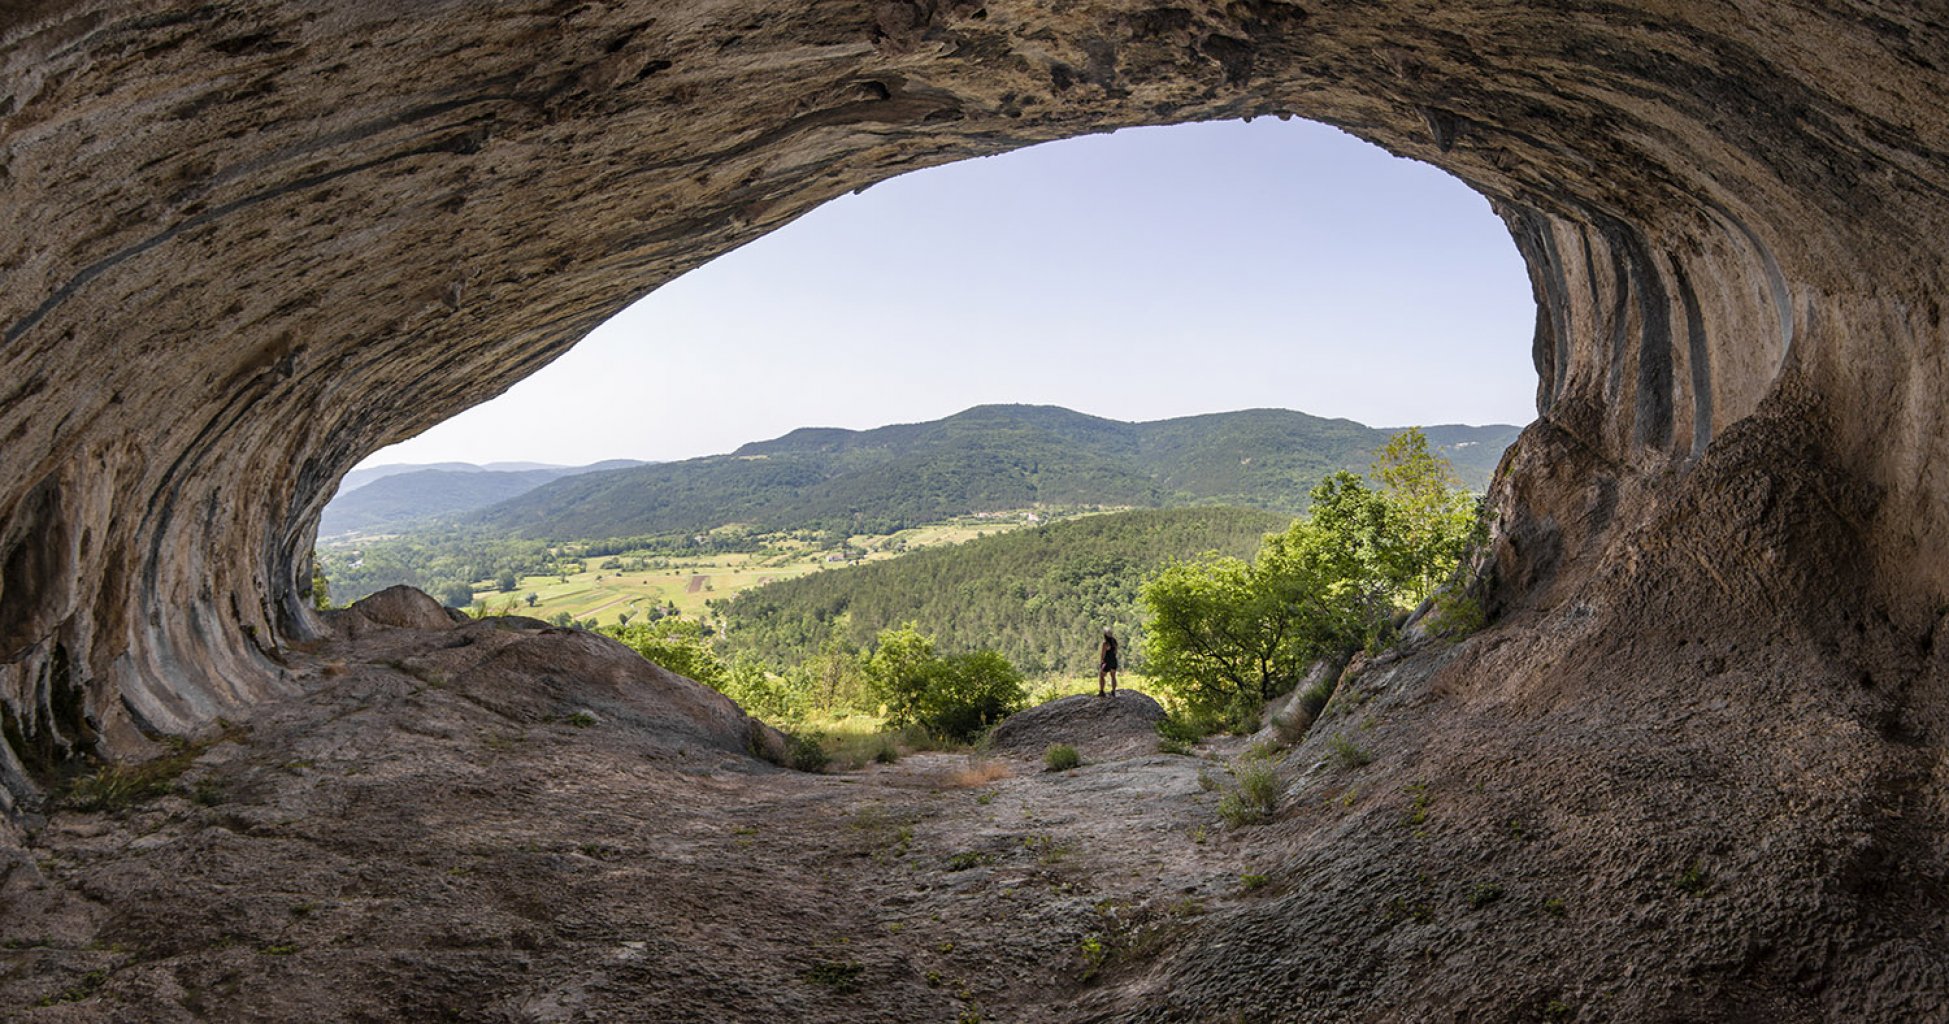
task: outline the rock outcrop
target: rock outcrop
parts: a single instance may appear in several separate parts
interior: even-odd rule
[[[1051,744],[1073,745],[1087,761],[1155,753],[1158,747],[1157,723],[1165,718],[1165,711],[1153,697],[1127,688],[1111,696],[1076,695],[1062,698],[1022,711],[998,724],[989,737],[993,748],[998,752],[1040,758]]]
[[[8,813],[39,801],[48,773],[82,755],[133,755],[270,697],[296,694],[325,626],[304,600],[315,519],[335,480],[365,454],[502,391],[639,295],[835,195],[914,168],[1120,126],[1255,116],[1310,116],[1453,172],[1493,200],[1528,262],[1537,299],[1538,421],[1510,453],[1493,493],[1498,532],[1485,602],[1497,625],[1454,649],[1415,655],[1371,689],[1390,710],[1368,794],[1441,779],[1555,814],[1554,854],[1509,855],[1628,907],[1648,866],[1696,856],[1738,866],[1720,892],[1758,902],[1765,914],[1592,915],[1562,945],[1632,953],[1608,990],[1601,959],[1555,965],[1533,937],[1480,969],[1525,993],[1507,1014],[1554,1011],[1539,982],[1558,966],[1587,992],[1637,991],[1650,1018],[1922,1019],[1941,950],[1949,648],[1936,637],[1949,588],[1944,256],[1949,240],[1949,24],[1930,3],[1563,4],[1246,2],[1223,4],[910,0],[784,5],[679,2],[427,4],[405,19],[383,4],[44,0],[0,12],[0,791]],[[1371,869],[1260,919],[1239,937],[1286,943],[1434,870],[1412,833],[1347,832],[1397,811],[1384,801],[1331,831],[1293,836],[1296,878],[1333,850],[1359,850]],[[1334,998],[1379,1014],[1491,1016],[1464,981],[1469,947],[1431,931],[1410,970],[1377,968],[1388,933],[1295,954],[1349,957]],[[1168,996],[1127,1012],[1148,1019],[1210,1019],[1303,989],[1301,970],[1239,996],[1210,945],[1170,963]]]

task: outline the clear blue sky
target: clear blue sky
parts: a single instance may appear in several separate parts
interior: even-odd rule
[[[838,200],[655,291],[506,395],[369,458],[366,463],[525,460],[573,464],[620,457],[667,460],[720,452],[802,426],[866,427],[936,418],[982,402],[1050,403],[1116,419],[1141,420],[1254,407],[1284,407],[1381,426],[1531,421],[1535,378],[1528,356],[1535,312],[1521,259],[1486,201],[1449,176],[1314,123],[1264,119],[1101,134],[913,173]]]

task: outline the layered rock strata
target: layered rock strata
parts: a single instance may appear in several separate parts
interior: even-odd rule
[[[1737,738],[1753,764],[1804,749],[1783,736],[1831,726],[1839,796],[1783,815],[1847,806],[1869,830],[1860,858],[1807,859],[1803,873],[1859,901],[1837,917],[1781,911],[1794,926],[1868,921],[1888,894],[1870,890],[1941,849],[1945,674],[1935,637],[1949,584],[1944,247],[1949,247],[1949,19],[1916,2],[1302,3],[692,2],[377,4],[39,0],[0,12],[0,632],[0,791],[11,813],[34,805],[46,774],[82,754],[122,756],[294,687],[292,668],[322,626],[303,600],[315,519],[335,480],[365,454],[504,390],[642,293],[836,195],[907,170],[1113,127],[1253,116],[1313,117],[1453,172],[1496,202],[1529,264],[1537,300],[1538,421],[1511,454],[1499,484],[1492,629],[1417,677],[1411,721],[1428,736],[1487,706],[1529,722],[1584,714],[1624,691],[1668,696],[1631,709],[1651,728]],[[1862,977],[1858,949],[1807,966],[1722,950],[1729,963],[1771,964],[1767,992]],[[1909,908],[1861,948],[1941,934],[1940,893]],[[1753,775],[1687,781],[1719,795],[1769,792]],[[1601,783],[1629,777],[1628,763],[1571,761]],[[1617,826],[1640,840],[1658,827],[1642,820]]]

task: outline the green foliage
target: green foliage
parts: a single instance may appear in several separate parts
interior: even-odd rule
[[[1364,766],[1372,762],[1373,756],[1371,752],[1350,739],[1343,733],[1337,733],[1328,741],[1329,759],[1334,765],[1343,769],[1351,769]]]
[[[1462,557],[1479,517],[1478,501],[1464,488],[1446,458],[1430,450],[1427,436],[1418,428],[1411,428],[1393,437],[1381,452],[1372,472],[1382,488],[1388,511],[1388,542],[1382,550],[1382,564],[1390,585],[1410,604],[1417,604],[1447,580]]]
[[[189,743],[171,739],[169,754],[138,763],[104,763],[91,773],[76,778],[69,784],[63,800],[66,806],[83,811],[118,812],[163,796],[175,790],[178,779],[207,747],[207,743]]]
[[[1485,882],[1473,886],[1467,896],[1467,902],[1472,909],[1481,909],[1501,900],[1506,894],[1504,889],[1500,884],[1493,882]]]
[[[474,590],[471,584],[465,583],[452,583],[441,587],[436,595],[443,605],[450,608],[465,608],[474,602]]]
[[[1266,756],[1248,756],[1240,760],[1232,769],[1233,782],[1222,795],[1218,807],[1219,816],[1230,826],[1235,828],[1262,823],[1271,819],[1285,788],[1278,776],[1275,762]]]
[[[810,965],[801,976],[808,982],[830,988],[836,992],[849,993],[857,990],[866,966],[856,961],[823,961]]]
[[[703,625],[693,620],[668,617],[650,622],[640,622],[630,625],[604,628],[599,631],[625,644],[653,663],[671,672],[723,691],[730,670],[704,634]]]
[[[1201,729],[1194,720],[1180,714],[1170,714],[1155,723],[1155,728],[1159,736],[1159,752],[1182,755],[1189,755],[1193,747],[1209,733]]]
[[[310,596],[314,609],[325,610],[331,608],[330,589],[329,581],[314,558],[311,577]]]
[[[1453,574],[1478,526],[1478,506],[1418,429],[1409,429],[1388,442],[1374,468],[1378,491],[1347,471],[1332,473],[1311,492],[1311,511],[1284,531],[1265,537],[1253,561],[1217,554],[1171,564],[1143,585],[1142,600],[1148,619],[1142,647],[1149,674],[1191,706],[1209,709],[1268,699],[1289,689],[1313,661],[1375,645],[1388,634],[1396,607],[1417,603]],[[1324,708],[1325,694],[1308,696],[1303,706]]]
[[[869,692],[884,706],[888,721],[895,726],[919,725],[936,734],[962,742],[969,742],[988,728],[1027,703],[1020,673],[998,652],[982,650],[942,657],[936,653],[934,636],[922,634],[911,621],[897,628],[882,631],[863,668]]]
[[[832,649],[867,645],[879,631],[913,620],[929,624],[945,649],[994,649],[1028,673],[1094,677],[1101,628],[1115,624],[1124,643],[1125,669],[1139,671],[1138,595],[1143,579],[1171,559],[1213,550],[1249,555],[1265,532],[1285,526],[1287,517],[1235,508],[1200,508],[1097,515],[908,553],[896,559],[781,581],[739,594],[722,607],[726,629],[734,645],[782,666],[810,660]]]
[[[1049,745],[1044,754],[1045,767],[1050,771],[1067,771],[1081,766],[1082,760],[1079,752],[1073,745],[1057,743]]]

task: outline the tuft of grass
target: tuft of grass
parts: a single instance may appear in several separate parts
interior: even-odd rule
[[[1470,890],[1467,896],[1468,905],[1473,909],[1481,909],[1499,901],[1506,895],[1504,888],[1500,884],[1493,882],[1484,882],[1476,885]]]
[[[1284,787],[1271,760],[1263,757],[1248,757],[1233,767],[1234,783],[1219,800],[1218,813],[1227,825],[1235,828],[1262,823],[1271,819],[1284,792]]]
[[[566,717],[565,722],[573,727],[585,729],[599,724],[599,718],[593,713],[584,709],[575,711]]]
[[[985,865],[990,861],[990,856],[982,852],[969,850],[957,853],[949,857],[946,862],[946,871],[953,872],[968,870]]]
[[[1329,761],[1341,769],[1354,769],[1370,764],[1373,760],[1372,753],[1342,733],[1337,733],[1329,740],[1328,747]]]
[[[850,993],[858,990],[865,968],[862,963],[855,961],[821,961],[810,966],[800,975],[805,981],[826,987],[840,993]]]
[[[1404,823],[1417,831],[1428,822],[1432,803],[1432,798],[1426,781],[1417,781],[1404,787],[1410,799],[1408,812],[1405,816]]]
[[[1693,861],[1675,877],[1673,884],[1679,891],[1692,895],[1702,894],[1709,886],[1709,876],[1699,862]]]
[[[1044,762],[1048,771],[1067,771],[1078,767],[1083,763],[1080,754],[1073,745],[1057,743],[1049,745],[1044,754]]]
[[[105,969],[96,969],[85,974],[73,985],[60,992],[43,998],[36,1003],[36,1007],[42,1008],[83,1001],[96,995],[105,983],[110,973]]]
[[[949,785],[955,788],[976,788],[1012,776],[1012,770],[1003,762],[987,758],[978,758],[965,767],[950,774],[947,781]]]
[[[1242,892],[1250,892],[1263,887],[1269,883],[1269,876],[1262,873],[1244,873],[1240,876],[1240,887]]]
[[[162,757],[139,763],[104,763],[91,773],[76,778],[69,784],[63,800],[66,806],[83,811],[118,812],[174,792],[179,778],[208,746],[210,742],[190,743],[171,736],[164,743],[171,752]]]
[[[1542,912],[1552,917],[1561,918],[1567,916],[1567,908],[1565,902],[1560,898],[1552,897],[1544,900],[1541,905]]]

